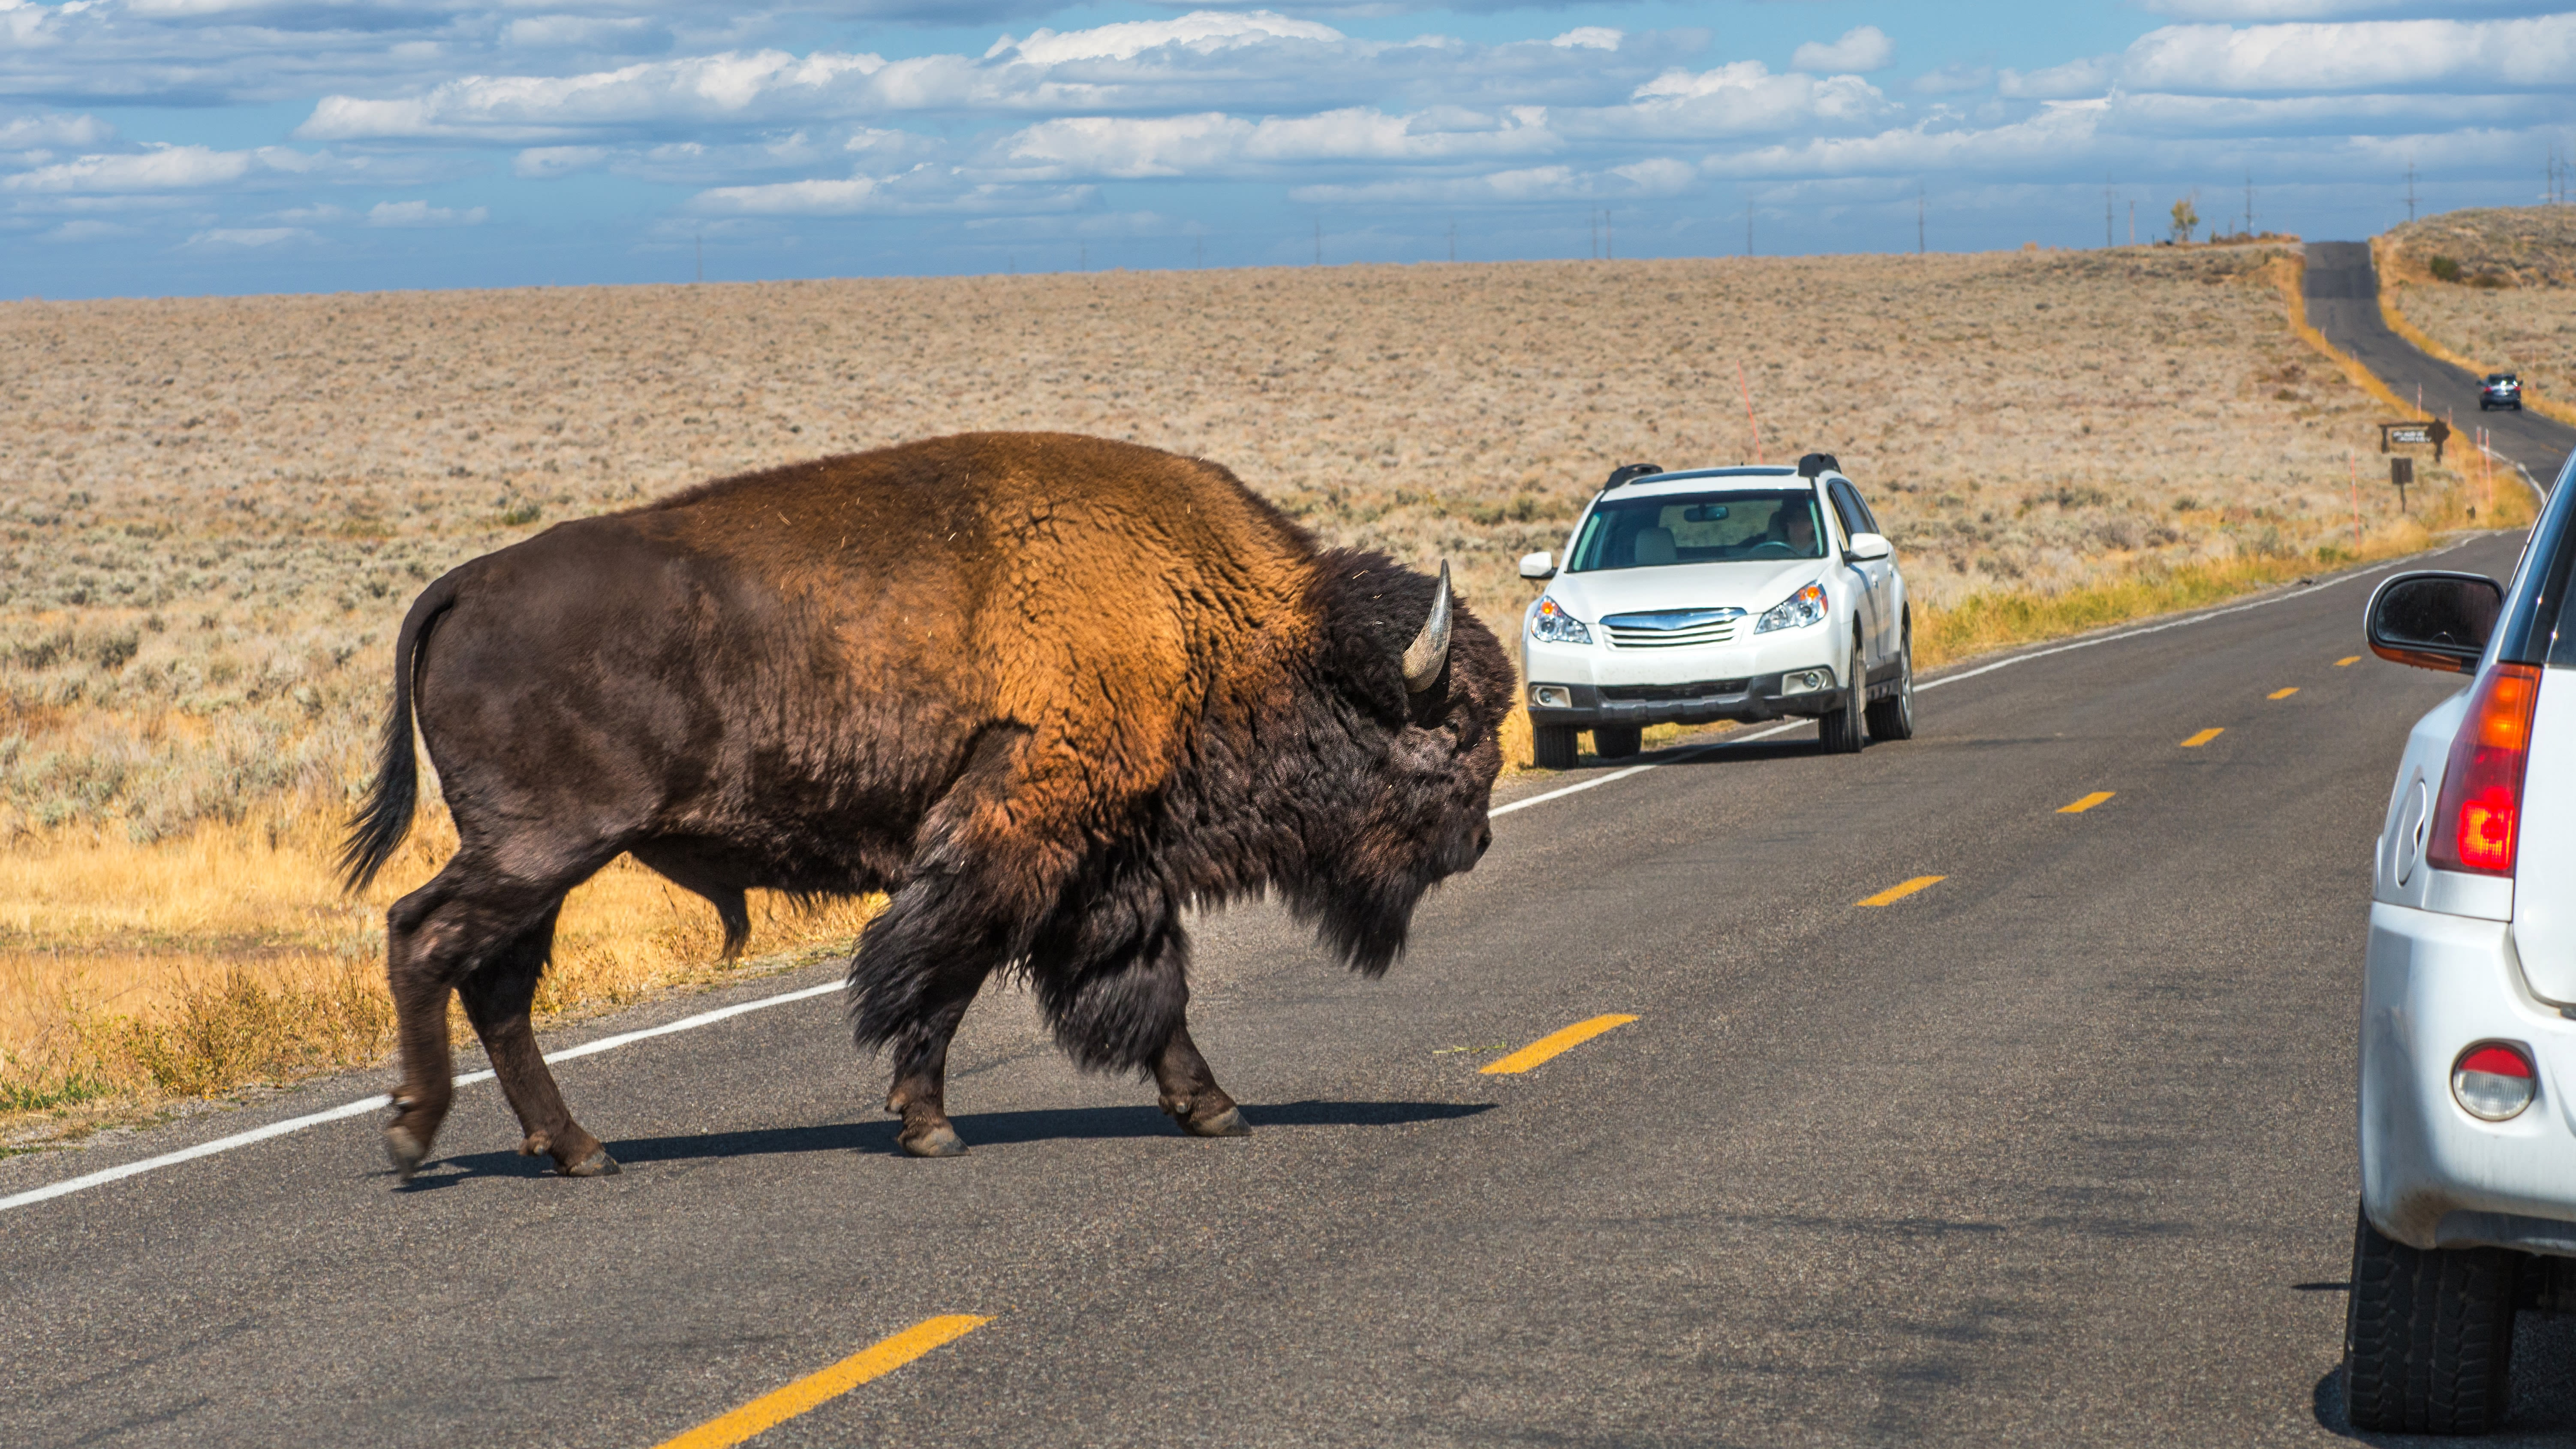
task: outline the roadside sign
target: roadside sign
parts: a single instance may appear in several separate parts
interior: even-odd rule
[[[2446,422],[2436,419],[2424,421],[2384,422],[2378,425],[2381,433],[2381,452],[2388,453],[2396,446],[2431,446],[2434,450],[2436,463],[2441,461],[2445,444],[2453,431]]]

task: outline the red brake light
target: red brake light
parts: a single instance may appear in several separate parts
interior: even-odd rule
[[[2526,1080],[2534,1075],[2532,1067],[2519,1051],[2501,1045],[2487,1045],[2470,1052],[2457,1065],[2456,1070],[2480,1072]]]
[[[2526,664],[2497,664],[2479,679],[2451,749],[2429,842],[2427,861],[2437,868],[2510,876],[2514,869],[2522,789],[2542,671]]]

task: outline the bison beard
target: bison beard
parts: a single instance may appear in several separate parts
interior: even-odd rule
[[[1024,972],[1063,1049],[1086,1069],[1152,1072],[1165,1111],[1200,1136],[1245,1130],[1187,1032],[1188,909],[1275,890],[1351,967],[1376,976],[1402,954],[1411,911],[1434,882],[1472,866],[1491,836],[1485,815],[1513,680],[1500,645],[1437,584],[1370,552],[1324,551],[1221,467],[1132,445],[1063,435],[987,434],[946,438],[721,480],[629,512],[568,523],[456,569],[423,592],[402,624],[380,769],[344,857],[352,889],[369,882],[408,832],[416,790],[414,719],[460,834],[457,855],[388,913],[388,961],[403,1057],[388,1148],[403,1178],[425,1160],[452,1093],[445,1002],[457,991],[526,1133],[522,1146],[575,1176],[617,1171],[603,1144],[573,1121],[536,1049],[528,1012],[565,892],[623,852],[711,901],[733,956],[747,936],[746,890],[892,895],[851,959],[848,997],[856,1042],[888,1053],[904,1149],[928,1157],[964,1151],[944,1111],[945,1051],[962,1014],[994,971]]]

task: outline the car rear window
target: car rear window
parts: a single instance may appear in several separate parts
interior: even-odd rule
[[[2496,634],[2494,657],[2499,661],[2576,668],[2576,620],[2565,616],[2564,602],[2576,568],[2576,489],[2576,456],[2570,456],[2550,494],[2507,591],[2506,612]]]
[[[1823,558],[1823,532],[1811,489],[1609,498],[1595,504],[1570,552],[1568,572],[1730,561]]]

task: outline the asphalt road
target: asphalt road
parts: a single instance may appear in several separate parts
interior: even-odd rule
[[[2479,411],[2477,376],[2427,355],[2388,328],[2379,307],[2376,276],[2368,245],[2361,242],[2308,243],[2304,293],[2309,320],[2334,344],[2368,368],[2402,398],[2421,396],[2425,409],[2462,432],[2481,425],[2492,431],[2494,451],[2522,465],[2542,488],[2549,487],[2560,464],[2576,446],[2576,430],[2533,411]],[[2451,446],[2465,449],[2470,443],[2464,435]]]
[[[2404,731],[2455,682],[2355,655],[2368,580],[2383,569],[2173,627],[2034,657],[1925,691],[1918,739],[1843,758],[1814,753],[1811,729],[1722,748],[1500,816],[1488,858],[1425,905],[1412,956],[1377,984],[1340,974],[1274,912],[1249,908],[1203,924],[1193,1031],[1257,1128],[1247,1140],[1184,1140],[1153,1109],[1151,1087],[1071,1071],[1015,993],[988,995],[960,1035],[949,1101],[971,1155],[932,1163],[895,1156],[878,1071],[854,1060],[828,995],[566,1063],[566,1093],[627,1169],[589,1182],[540,1175],[490,1083],[463,1089],[436,1161],[408,1191],[391,1187],[372,1113],[0,1213],[0,1440],[11,1444],[654,1445],[938,1314],[985,1315],[988,1325],[770,1430],[757,1445],[2308,1443],[2340,1434],[2336,1372],[2356,1193],[2351,1079],[2372,841]],[[0,1161],[0,1196],[382,1090],[369,1072],[73,1152]],[[2576,1326],[2526,1319],[2514,1443],[2576,1432]],[[1521,1076],[1479,1073],[1502,1049],[1613,1011],[1637,1017]],[[555,1046],[707,1009],[702,996],[583,1026]],[[2518,540],[2486,536],[2441,561],[2502,575]],[[831,978],[813,969],[714,997],[744,1000]],[[1883,908],[1854,903],[1921,875],[1944,879]]]

